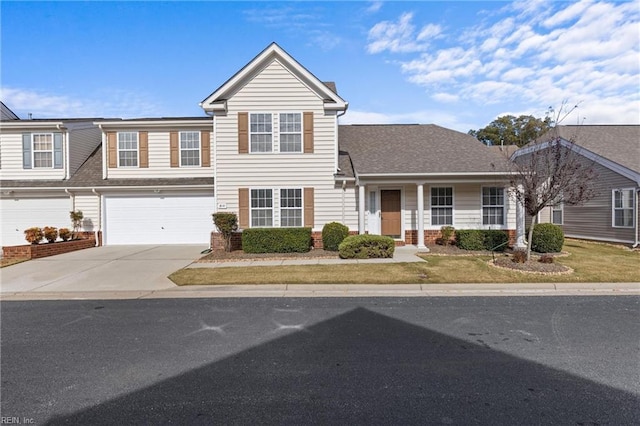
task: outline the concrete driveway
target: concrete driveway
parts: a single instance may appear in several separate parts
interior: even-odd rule
[[[22,292],[82,292],[105,291],[126,291],[131,290],[140,291],[168,289],[176,286],[166,277],[171,273],[188,265],[201,256],[201,251],[207,249],[207,245],[141,245],[137,246],[112,246],[98,247],[50,257],[32,260],[0,269],[0,294]]]

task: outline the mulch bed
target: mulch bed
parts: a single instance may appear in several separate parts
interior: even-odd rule
[[[549,275],[555,275],[568,274],[573,272],[573,269],[561,264],[555,263],[540,263],[536,257],[532,257],[530,261],[523,263],[519,263],[513,262],[511,256],[502,256],[495,259],[495,261],[488,261],[489,265],[500,268],[508,269],[526,273]]]

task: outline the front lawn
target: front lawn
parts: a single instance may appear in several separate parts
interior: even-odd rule
[[[556,261],[572,268],[576,272],[566,275],[536,275],[495,268],[489,265],[490,256],[423,256],[428,262],[420,263],[349,264],[339,265],[269,266],[209,268],[185,268],[174,273],[168,277],[178,285],[223,285],[256,284],[370,284],[469,283],[598,282],[640,282],[640,252],[627,250],[617,246],[572,240],[567,240],[563,250],[569,252],[570,256],[557,258]]]

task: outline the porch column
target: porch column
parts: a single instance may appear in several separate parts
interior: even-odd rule
[[[423,251],[428,250],[425,244],[424,231],[424,184],[420,182],[417,186],[417,199],[418,211],[417,220],[418,224],[417,228],[418,237],[418,241],[417,245],[418,249]]]
[[[515,248],[522,249],[526,248],[527,246],[525,239],[525,212],[524,205],[521,201],[516,198],[516,239]],[[522,187],[518,186],[518,192],[522,191]]]
[[[359,234],[365,234],[365,184],[360,183],[358,187],[358,230]]]

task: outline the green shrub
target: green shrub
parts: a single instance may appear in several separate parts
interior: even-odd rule
[[[276,253],[307,252],[310,250],[312,241],[311,234],[311,228],[249,228],[242,231],[242,249],[247,253]]]
[[[557,253],[561,251],[564,243],[564,234],[561,227],[548,223],[541,224],[536,224],[533,230],[531,245],[532,250],[539,253]]]
[[[456,238],[456,244],[460,249],[467,250],[476,251],[484,249],[484,236],[481,230],[455,230]]]
[[[441,238],[440,240],[442,244],[443,245],[447,246],[451,243],[451,239],[453,236],[455,232],[455,228],[451,226],[442,226],[440,230],[441,232]]]
[[[484,244],[486,250],[494,250],[499,252],[503,252],[507,247],[509,238],[507,232],[500,230],[483,230],[484,238]]]
[[[476,251],[487,250],[487,251],[494,250],[500,252],[504,251],[507,247],[508,235],[506,231],[498,230],[455,230],[456,238],[456,243],[459,248],[466,250]]]
[[[362,235],[347,236],[339,246],[339,254],[340,258],[347,259],[386,258],[392,258],[395,248],[395,243],[392,237],[385,236],[364,234]]]
[[[332,222],[324,225],[322,232],[323,249],[330,251],[337,251],[340,244],[349,234],[349,228],[341,223],[336,222]]]

